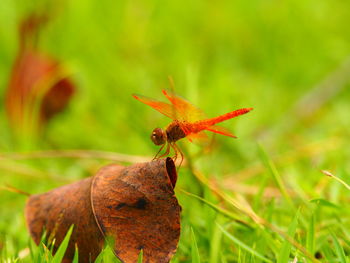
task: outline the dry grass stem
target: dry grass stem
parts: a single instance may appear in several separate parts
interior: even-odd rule
[[[118,162],[137,163],[142,162],[146,162],[153,158],[149,157],[124,154],[104,151],[92,150],[50,150],[46,151],[40,151],[17,153],[0,153],[0,159],[7,159],[20,160],[31,159],[54,158],[65,158],[86,159],[101,159],[113,161]]]
[[[332,178],[333,178],[339,182],[349,190],[350,190],[350,186],[344,181],[331,173],[331,172],[324,170],[321,171],[321,172],[326,175]]]

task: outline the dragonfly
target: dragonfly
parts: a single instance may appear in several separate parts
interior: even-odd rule
[[[163,95],[165,96],[170,103],[160,101],[142,95],[136,94],[132,95],[134,98],[147,105],[173,120],[165,129],[159,128],[154,129],[151,134],[151,140],[156,145],[161,146],[154,159],[161,158],[170,154],[172,148],[175,154],[173,159],[177,160],[178,152],[181,156],[181,164],[183,159],[183,154],[176,143],[177,141],[186,137],[190,141],[198,139],[203,141],[208,138],[204,131],[211,132],[234,138],[238,138],[230,132],[230,131],[223,127],[215,125],[222,122],[250,112],[254,108],[241,108],[213,118],[207,118],[203,111],[198,108],[172,91],[162,90]],[[161,155],[161,151],[165,148],[165,152]]]

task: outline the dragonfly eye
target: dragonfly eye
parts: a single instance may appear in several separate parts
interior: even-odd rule
[[[166,136],[164,130],[160,128],[157,128],[153,130],[151,135],[151,139],[155,145],[161,145],[165,143],[166,141]]]

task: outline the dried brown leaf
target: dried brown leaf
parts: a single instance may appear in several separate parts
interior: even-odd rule
[[[172,256],[176,251],[180,233],[180,207],[174,193],[174,189],[177,177],[175,165],[172,159],[168,158],[147,163],[141,163],[126,167],[115,165],[110,165],[103,168],[94,176],[70,185],[64,186],[43,194],[31,196],[28,201],[26,208],[26,215],[28,227],[35,242],[39,243],[44,227],[49,236],[56,238],[54,252],[63,240],[65,234],[71,225],[75,225],[65,257],[66,262],[70,262],[74,255],[74,243],[78,245],[80,262],[87,262],[95,259],[102,249],[104,242],[104,237],[114,237],[114,253],[124,262],[137,262],[138,254],[143,250],[143,262],[169,262]]]

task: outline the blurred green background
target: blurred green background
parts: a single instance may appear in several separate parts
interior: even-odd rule
[[[168,75],[174,78],[176,92],[202,109],[211,117],[243,107],[254,107],[254,111],[237,119],[224,123],[239,139],[217,136],[211,149],[202,153],[200,147],[191,145],[185,140],[181,144],[196,165],[209,178],[215,178],[225,189],[242,195],[250,202],[254,202],[257,213],[264,216],[269,203],[271,221],[286,229],[295,213],[285,208],[280,196],[260,196],[259,201],[253,198],[267,187],[276,187],[275,182],[264,167],[259,170],[261,163],[257,142],[261,144],[275,162],[288,189],[294,192],[293,199],[297,206],[306,205],[305,216],[314,208],[304,204],[314,198],[324,198],[345,208],[341,211],[327,211],[315,221],[323,228],[336,226],[335,218],[341,216],[345,228],[350,218],[346,208],[350,196],[347,190],[320,173],[319,169],[328,169],[349,182],[350,88],[350,2],[341,0],[307,1],[296,0],[176,1],[112,1],[70,0],[62,1],[2,0],[0,7],[0,184],[8,184],[32,193],[38,193],[93,174],[100,167],[109,162],[93,159],[58,159],[15,160],[7,157],[7,153],[51,149],[80,149],[109,151],[152,158],[158,149],[150,140],[149,136],[153,128],[166,126],[170,120],[134,99],[130,94],[137,93],[163,100],[161,89],[169,87]],[[67,108],[50,122],[43,134],[28,145],[14,136],[7,121],[4,103],[10,72],[18,50],[18,25],[25,16],[34,11],[47,9],[57,14],[41,32],[37,46],[41,51],[60,61],[71,75],[78,89]],[[217,214],[201,203],[179,192],[178,197],[183,208],[183,228],[179,249],[174,261],[191,261],[190,226],[195,230],[202,262],[251,262],[237,258],[237,247],[226,240],[221,243],[222,251],[210,250]],[[29,236],[25,228],[23,213],[25,197],[0,190],[0,250],[4,258],[15,258],[27,245]],[[215,203],[220,202],[206,187],[197,182],[185,165],[180,171],[178,187],[205,197]],[[253,246],[256,236],[239,232],[243,242]],[[345,250],[349,250],[349,240],[342,231],[336,231]],[[277,254],[280,243],[276,237],[275,249],[265,249],[272,259]],[[327,242],[326,236],[319,243],[319,252]]]

